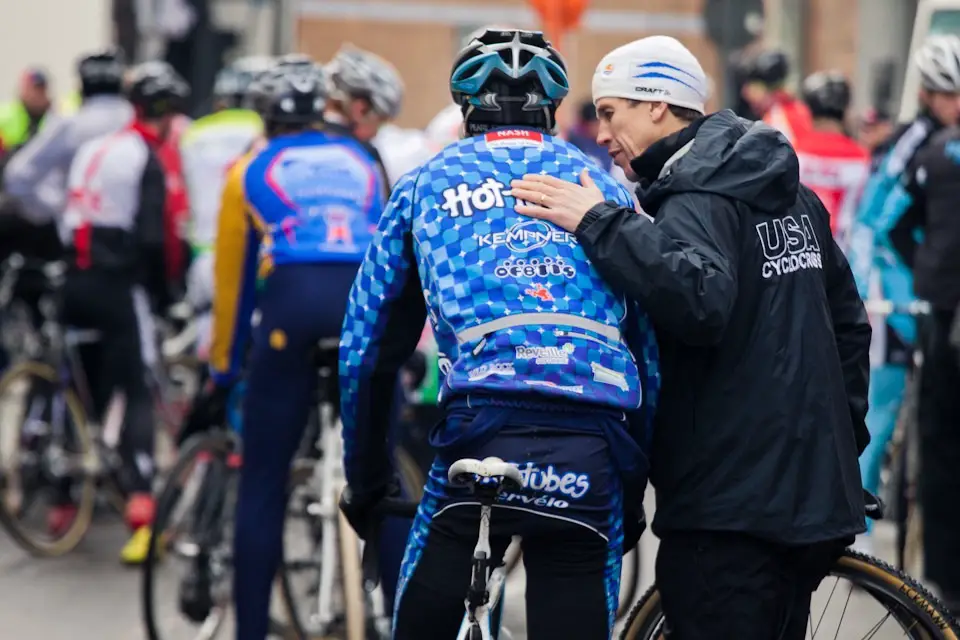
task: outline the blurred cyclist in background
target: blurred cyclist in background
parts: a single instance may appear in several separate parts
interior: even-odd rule
[[[32,68],[24,71],[21,77],[17,99],[0,105],[0,140],[4,153],[10,154],[33,137],[43,126],[52,104],[49,89],[49,80],[46,72],[38,68]]]
[[[24,217],[35,223],[48,223],[59,217],[63,211],[67,198],[66,188],[67,172],[79,147],[90,140],[121,129],[128,125],[133,116],[133,108],[121,94],[124,69],[123,61],[115,50],[88,54],[80,59],[77,67],[83,101],[79,110],[72,116],[57,119],[47,126],[11,159],[4,173],[4,188],[7,194],[19,199]]]
[[[71,162],[80,146],[90,140],[125,127],[133,117],[133,109],[122,95],[123,64],[115,51],[106,51],[83,56],[77,65],[84,103],[73,116],[54,119],[10,158],[3,175],[5,213],[0,215],[0,261],[6,260],[13,251],[35,260],[50,261],[61,258],[62,248],[56,225],[67,203],[67,176]],[[15,295],[31,309],[35,324],[40,322],[39,299],[46,285],[44,280],[25,273],[18,282]]]
[[[888,142],[894,131],[894,125],[890,116],[886,111],[873,107],[869,107],[859,117],[857,123],[857,138],[859,143],[870,152],[872,158],[877,158],[878,162],[882,158],[881,154],[887,150]]]
[[[381,167],[384,179],[383,183],[388,186],[392,184],[382,159],[381,150],[373,146],[372,142],[382,125],[394,119],[398,114],[402,105],[404,90],[403,82],[394,66],[375,54],[345,43],[326,66],[329,82],[329,100],[324,115],[325,128],[332,132],[345,132],[367,145]]]
[[[743,70],[745,81],[741,89],[742,96],[758,116],[766,123],[778,129],[793,143],[798,135],[809,128],[811,124],[810,114],[805,105],[788,91],[785,87],[790,71],[790,63],[786,54],[778,50],[770,50],[761,52],[751,59],[747,60]]]
[[[927,215],[928,202],[925,196],[933,171],[916,162],[917,155],[937,131],[957,124],[960,119],[960,39],[955,36],[931,36],[917,51],[913,60],[920,74],[919,111],[914,121],[899,128],[864,188],[850,235],[849,258],[861,297],[887,299],[897,304],[914,302],[913,271],[915,254]],[[862,485],[871,492],[877,491],[886,445],[894,430],[902,399],[906,377],[917,338],[917,323],[914,317],[904,314],[875,317],[871,355],[870,395],[867,423],[871,436],[870,444],[861,456]],[[928,546],[926,577],[936,583],[942,576],[937,567],[950,565],[946,561],[930,564],[935,555]],[[871,549],[870,538],[861,538],[858,544],[867,551]]]
[[[812,74],[803,82],[802,97],[812,116],[812,127],[798,136],[794,142],[800,165],[800,181],[815,192],[825,206],[830,215],[831,230],[841,249],[846,251],[847,238],[861,190],[869,174],[869,154],[845,133],[845,120],[851,99],[851,90],[846,78],[839,72],[822,71]]]
[[[96,374],[91,383],[97,413],[104,423],[123,420],[120,451],[123,458],[124,486],[129,495],[125,518],[134,535],[120,553],[124,563],[141,563],[145,555],[155,508],[151,490],[154,473],[154,420],[152,400],[146,385],[145,368],[156,361],[155,333],[147,297],[166,298],[164,222],[167,186],[157,151],[168,134],[185,90],[185,82],[166,63],[145,63],[134,70],[126,91],[136,113],[131,125],[83,144],[75,156],[69,172],[69,200],[59,229],[67,250],[68,271],[63,291],[62,322],[71,326],[99,330],[101,337]],[[67,526],[76,513],[67,492],[49,516],[52,529]]]
[[[219,72],[214,85],[214,112],[193,122],[180,140],[180,152],[190,207],[189,240],[193,257],[187,279],[187,299],[199,314],[200,328],[198,343],[198,356],[205,363],[209,342],[209,309],[213,294],[213,247],[223,187],[228,168],[250,149],[254,142],[263,132],[262,120],[257,112],[244,106],[250,86],[257,77],[271,69],[274,62],[270,57],[254,56],[239,59]],[[181,434],[181,441],[188,434]]]

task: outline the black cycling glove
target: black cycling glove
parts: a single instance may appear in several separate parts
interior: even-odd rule
[[[400,496],[399,483],[392,482],[383,488],[361,494],[354,494],[349,486],[345,487],[340,497],[339,504],[340,510],[359,537],[364,540],[372,533],[376,533],[374,528],[379,526],[382,517],[377,513],[376,508],[381,501],[387,498],[396,498]]]

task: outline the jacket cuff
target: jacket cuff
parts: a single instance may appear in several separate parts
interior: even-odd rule
[[[587,212],[581,220],[575,231],[575,235],[579,236],[584,233],[595,221],[608,212],[619,207],[615,202],[607,201],[596,205]]]

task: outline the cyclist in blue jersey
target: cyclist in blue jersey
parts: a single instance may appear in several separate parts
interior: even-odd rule
[[[960,39],[955,36],[933,36],[924,43],[913,59],[921,76],[920,112],[915,120],[899,130],[865,186],[851,234],[850,261],[861,297],[883,298],[899,304],[914,300],[913,275],[914,255],[926,217],[925,179],[929,171],[916,161],[919,154],[938,130],[957,124],[960,119]],[[869,408],[867,423],[871,436],[870,444],[861,456],[862,486],[871,491],[877,491],[886,446],[893,432],[899,411],[906,378],[917,336],[916,320],[907,314],[875,319],[874,338],[872,345]],[[869,551],[870,539],[861,539],[859,544]]]
[[[213,386],[206,393],[206,406],[221,419],[226,399],[243,363],[255,305],[261,316],[252,336],[252,350],[246,360],[247,384],[244,402],[244,448],[237,502],[234,557],[235,577],[234,590],[238,640],[263,640],[267,635],[272,584],[280,562],[289,468],[303,435],[317,381],[313,354],[319,340],[338,336],[344,318],[347,296],[383,208],[383,183],[374,158],[353,137],[316,130],[325,104],[325,79],[319,67],[292,68],[270,80],[268,104],[263,114],[267,145],[246,155],[230,169],[225,184],[214,249],[215,275],[210,361]],[[204,596],[209,578],[200,568],[192,592]],[[258,270],[263,278],[262,290],[256,292]]]
[[[570,232],[516,214],[508,183],[525,173],[546,173],[571,179],[587,169],[608,199],[632,207],[632,196],[580,150],[554,136],[556,109],[570,90],[564,61],[540,32],[488,29],[458,53],[450,88],[464,115],[464,137],[398,182],[351,291],[341,342],[340,371],[345,473],[349,483],[340,507],[361,537],[369,533],[377,503],[391,492],[392,472],[384,436],[396,375],[417,344],[424,320],[428,316],[437,340],[444,379],[439,399],[446,416],[429,437],[437,454],[409,540],[396,597],[394,638],[398,640],[455,638],[462,618],[479,515],[476,502],[446,482],[449,465],[458,458],[496,456],[520,465],[525,489],[499,497],[491,523],[492,558],[500,557],[514,534],[521,536],[527,580],[527,631],[529,639],[611,637],[618,598],[621,553],[638,537],[638,513],[648,468],[645,450],[659,386],[657,347],[645,313],[603,282]]]

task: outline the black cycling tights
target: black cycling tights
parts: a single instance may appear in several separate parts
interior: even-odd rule
[[[134,287],[127,278],[90,271],[69,274],[63,290],[63,322],[69,326],[100,331],[101,341],[80,351],[98,417],[101,421],[113,391],[124,392],[126,403],[123,431],[119,448],[124,461],[124,482],[130,492],[151,492],[154,469],[154,451],[155,435],[152,399],[147,385],[142,343],[140,314],[149,313],[149,309],[138,310],[134,300]]]
[[[526,626],[528,640],[600,640],[610,637],[610,616],[605,586],[609,552],[607,542],[595,532],[579,524],[518,511],[495,508],[491,522],[491,547],[494,558],[501,558],[510,540],[509,531],[523,532],[523,562],[526,574]],[[448,640],[456,636],[465,612],[464,600],[471,577],[471,561],[479,530],[477,507],[461,506],[447,509],[431,523],[424,551],[400,597],[393,640]]]

